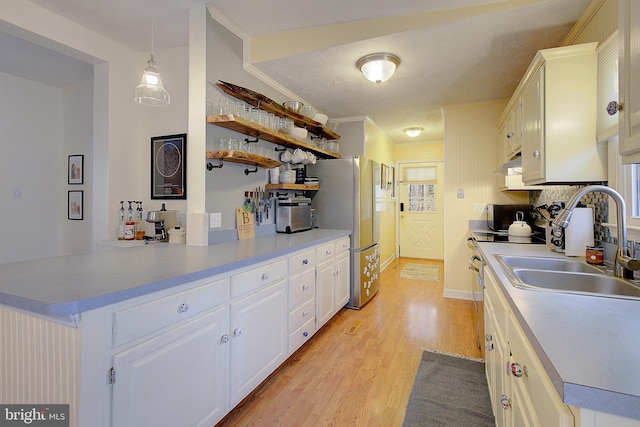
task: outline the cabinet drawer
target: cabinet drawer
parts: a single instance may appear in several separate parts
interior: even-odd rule
[[[351,245],[350,242],[350,237],[345,237],[340,239],[335,242],[335,249],[336,253],[340,253],[342,252],[349,251]]]
[[[311,250],[293,255],[289,257],[289,273],[291,274],[313,266],[315,265],[315,251]]]
[[[509,308],[505,299],[501,292],[502,292],[498,287],[496,279],[491,274],[488,268],[485,267],[484,271],[485,281],[485,286],[484,290],[485,294],[485,298],[491,301],[495,315],[495,318],[497,323],[504,332],[507,319],[507,315]]]
[[[255,290],[284,278],[287,274],[287,259],[281,259],[281,260],[265,264],[259,267],[248,270],[231,276],[231,297],[232,299],[251,291]]]
[[[322,261],[332,257],[335,253],[335,242],[331,242],[323,245],[316,248],[316,262],[318,263]]]
[[[315,303],[313,300],[309,300],[308,302],[297,308],[293,310],[289,314],[289,331],[295,330],[309,319],[315,319]]]
[[[511,368],[513,363],[518,365],[522,373],[520,377],[515,377],[509,369],[507,372],[511,379],[521,387],[523,396],[528,396],[532,407],[541,425],[552,427],[565,427],[574,425],[573,417],[568,407],[562,401],[543,368],[541,363],[518,325],[517,320],[510,315],[509,341],[511,356],[509,360]]]
[[[311,299],[315,296],[315,269],[311,269],[289,278],[289,309],[296,307],[302,303]]]
[[[302,346],[305,342],[311,338],[315,332],[315,323],[313,319],[310,319],[299,328],[290,334],[288,340],[288,349],[289,355],[295,351]]]
[[[138,338],[162,328],[192,317],[228,301],[228,285],[226,279],[220,279],[195,288],[115,312],[113,316],[113,343],[115,347]]]

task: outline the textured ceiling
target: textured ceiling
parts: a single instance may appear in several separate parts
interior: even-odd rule
[[[340,118],[368,116],[396,142],[439,141],[443,140],[443,127],[440,109],[442,105],[475,102],[509,97],[538,49],[557,46],[591,0],[511,0],[495,1],[473,0],[321,0],[268,0],[30,0],[37,4],[141,52],[150,51],[151,11],[153,6],[156,50],[188,44],[188,9],[195,5],[209,4],[213,16],[220,14],[243,32],[252,45],[251,58],[254,66],[331,117]],[[395,75],[386,83],[374,84],[364,79],[355,66],[357,59],[367,54],[380,51],[395,53],[402,61]],[[419,137],[411,140],[400,131],[408,126],[422,126],[426,131]],[[5,53],[0,42],[0,58]]]

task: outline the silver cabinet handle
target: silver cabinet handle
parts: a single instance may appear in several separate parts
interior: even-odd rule
[[[187,303],[183,303],[179,305],[178,310],[179,313],[186,313],[189,309],[190,308],[188,304]]]
[[[308,259],[304,259],[302,262],[303,265],[307,265],[309,263]]]
[[[309,312],[308,314],[308,310],[307,312],[306,310],[302,312],[302,317],[304,317],[308,316]]]
[[[513,137],[513,133],[511,132],[510,132],[505,136],[509,139],[511,139]]]
[[[236,328],[235,330],[234,328],[233,334],[235,337],[239,337],[241,334],[242,333],[240,328]]]
[[[533,156],[533,158],[537,158],[540,157],[540,152],[538,150],[534,150],[532,154]]]
[[[269,277],[270,276],[266,273],[263,273],[261,277],[262,280],[267,280]]]
[[[623,107],[623,103],[619,103],[616,101],[612,101],[607,104],[606,109],[607,113],[611,116],[615,115],[618,111],[622,111]]]
[[[327,250],[326,253],[326,255],[331,255],[332,253],[332,251],[331,250]]]
[[[307,331],[303,332],[303,336],[306,337],[310,336],[309,335],[309,333],[310,332]]]
[[[228,343],[230,338],[228,334],[224,334],[224,336],[223,334],[220,340],[221,343]]]
[[[305,284],[302,286],[302,290],[305,291],[309,289],[309,285],[308,284]]]

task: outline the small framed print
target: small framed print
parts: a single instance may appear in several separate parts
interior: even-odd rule
[[[151,199],[186,199],[186,134],[178,134],[151,138]]]
[[[84,184],[84,155],[68,155],[68,184],[72,185],[77,184]]]
[[[68,191],[68,220],[83,220],[83,190],[76,191]]]

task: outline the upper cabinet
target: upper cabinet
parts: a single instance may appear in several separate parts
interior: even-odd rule
[[[600,182],[607,181],[607,156],[606,147],[596,145],[596,114],[597,42],[542,50],[538,52],[519,85],[514,96],[520,103],[521,150],[523,181],[526,185]]]
[[[617,101],[619,100],[618,79],[618,31],[615,31],[607,40],[600,44],[597,50],[598,56],[597,83],[597,142],[607,141],[612,136],[618,134],[618,116]]]
[[[637,76],[640,76],[640,3],[636,0],[619,0],[619,98],[620,109],[619,126],[619,150],[625,163],[640,163],[640,80]]]

